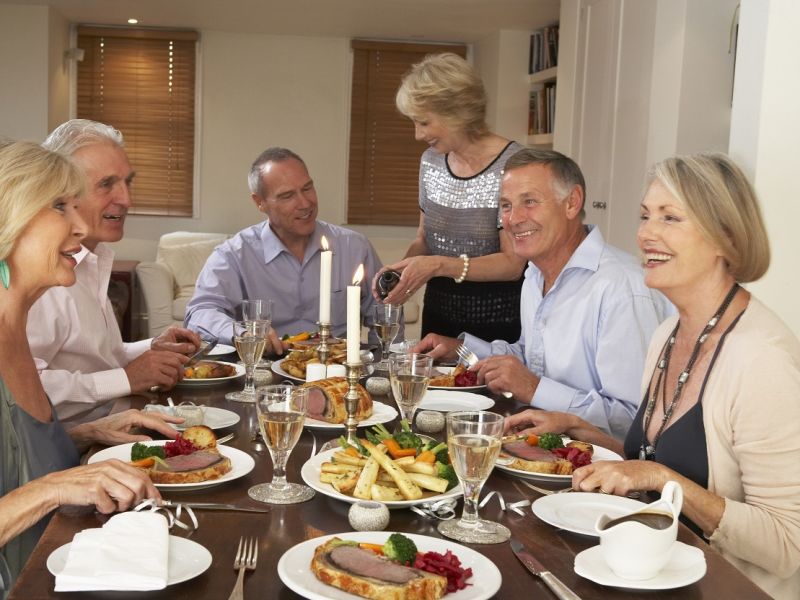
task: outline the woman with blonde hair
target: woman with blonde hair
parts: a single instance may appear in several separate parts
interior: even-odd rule
[[[796,433],[800,415],[800,342],[781,320],[740,284],[757,280],[767,271],[770,259],[768,239],[754,191],[741,170],[721,153],[669,158],[652,168],[649,187],[642,203],[638,242],[643,258],[647,285],[663,292],[678,310],[678,316],[665,321],[652,338],[643,379],[643,401],[623,446],[582,420],[564,413],[526,411],[509,419],[508,429],[532,428],[533,432],[556,431],[613,449],[631,460],[594,463],[574,471],[573,488],[623,496],[635,490],[660,492],[668,480],[678,481],[684,489],[683,515],[693,529],[774,598],[800,598],[800,436]]]
[[[486,94],[481,80],[465,60],[451,52],[426,57],[406,74],[396,96],[398,110],[414,122],[416,138],[429,144],[421,159],[419,178],[420,221],[416,237],[403,260],[383,268],[401,271],[400,281],[384,301],[393,304],[401,304],[426,283],[422,321],[422,335],[431,332],[452,336],[467,332],[485,339],[503,339],[513,343],[519,339],[520,329],[519,299],[525,260],[514,255],[511,242],[500,228],[499,201],[501,176],[505,161],[522,146],[489,131],[486,122]],[[373,293],[378,297],[375,287],[380,271],[373,282]]]
[[[133,427],[147,427],[174,439],[175,431],[164,422],[177,420],[130,410],[64,431],[41,384],[26,337],[27,310],[48,287],[74,284],[75,256],[87,227],[76,211],[84,181],[75,167],[63,157],[28,142],[0,144],[0,458],[0,595],[4,596],[41,535],[47,514],[62,504],[93,505],[102,513],[125,510],[145,497],[160,497],[144,472],[114,460],[79,467],[79,450],[95,442],[110,444],[149,439],[132,433]]]

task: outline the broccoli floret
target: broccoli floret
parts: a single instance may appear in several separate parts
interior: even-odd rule
[[[436,462],[437,472],[437,476],[448,481],[447,491],[448,491],[457,485],[459,481],[455,471],[451,464],[445,464],[441,462]]]
[[[383,553],[387,558],[405,565],[412,564],[417,555],[417,548],[414,542],[409,538],[399,533],[392,533],[382,548]]]
[[[544,433],[539,436],[538,446],[543,449],[547,450],[551,450],[555,448],[560,448],[564,446],[563,441],[560,435],[555,433]]]
[[[401,430],[395,433],[393,437],[397,441],[401,448],[414,448],[419,453],[422,449],[423,445],[423,441],[420,437],[413,433],[407,420],[403,419],[401,422]]]
[[[447,442],[437,442],[434,438],[425,443],[421,451],[427,451],[432,452],[435,456],[435,461],[446,465],[450,463]]]
[[[165,452],[162,446],[149,446],[136,442],[131,449],[131,461],[136,461],[153,456],[163,459],[165,458]]]

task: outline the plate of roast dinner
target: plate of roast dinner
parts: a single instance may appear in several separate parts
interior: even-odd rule
[[[281,556],[277,568],[280,579],[290,589],[304,597],[314,600],[351,600],[358,597],[424,598],[433,600],[444,597],[454,600],[482,600],[494,597],[503,582],[501,572],[492,561],[472,549],[449,540],[414,534],[402,534],[383,531],[349,532],[317,537],[295,545]]]
[[[304,363],[290,357],[285,358],[272,362],[271,369],[274,373],[294,382],[301,383],[306,381],[305,369],[309,361]],[[364,364],[360,376],[361,378],[371,376],[375,369],[374,365],[370,364]],[[343,364],[338,362],[329,360],[327,365],[336,364]]]
[[[553,433],[546,433],[539,436],[533,435],[503,443],[500,455],[495,465],[498,470],[526,479],[542,481],[570,481],[575,469],[593,462],[605,460],[622,460],[621,456],[603,447],[579,441],[573,441]]]
[[[213,361],[203,360],[190,367],[184,368],[184,377],[175,385],[182,386],[200,386],[215,385],[228,382],[244,376],[245,372],[244,366],[221,361]]]
[[[107,448],[92,455],[87,462],[94,463],[111,459],[117,459],[145,471],[158,488],[174,491],[194,490],[219,485],[247,475],[255,466],[254,459],[248,454],[238,449],[216,443],[216,437],[211,429],[205,426],[196,426],[188,428],[173,441],[163,440],[123,444]]]
[[[342,429],[347,416],[345,404],[345,397],[349,389],[349,385],[345,377],[332,377],[301,385],[309,389],[308,406],[304,425],[309,428],[322,429]],[[373,402],[371,396],[363,386],[358,384],[356,388],[359,398],[357,413],[358,426],[369,426],[379,423],[386,423],[397,417],[397,411],[394,407],[378,402]]]
[[[428,389],[435,389],[469,391],[481,390],[486,389],[486,385],[478,385],[477,380],[477,373],[469,370],[462,364],[455,366],[436,366],[433,370],[434,372],[429,380]]]

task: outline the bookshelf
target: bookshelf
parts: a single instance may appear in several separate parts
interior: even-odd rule
[[[555,105],[557,76],[558,26],[555,25],[533,33],[531,37],[529,72],[529,113],[527,145],[532,146],[552,148],[554,139]]]

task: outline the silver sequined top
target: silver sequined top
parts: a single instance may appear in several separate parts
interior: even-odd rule
[[[503,168],[508,158],[522,148],[517,142],[510,142],[488,167],[474,176],[465,178],[455,176],[449,169],[445,155],[430,149],[426,150],[421,159],[419,179],[419,205],[425,216],[424,234],[429,251],[432,255],[455,256],[466,253],[470,258],[500,252],[499,230],[500,225],[499,196]]]

